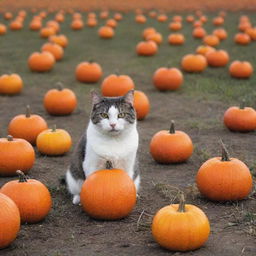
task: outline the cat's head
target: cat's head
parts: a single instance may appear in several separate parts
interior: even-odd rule
[[[134,91],[132,90],[125,95],[120,97],[102,97],[97,93],[93,91],[92,93],[92,105],[91,120],[92,122],[100,132],[114,136],[119,134],[125,131],[133,126],[136,122],[136,112],[133,105],[134,95]]]

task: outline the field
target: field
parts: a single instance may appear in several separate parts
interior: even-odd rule
[[[233,133],[224,127],[222,118],[226,109],[232,105],[239,105],[244,98],[247,106],[256,107],[255,74],[248,80],[232,79],[227,68],[207,68],[202,74],[192,74],[184,73],[184,83],[179,91],[171,92],[158,92],[152,84],[152,77],[155,70],[163,66],[180,67],[180,61],[185,54],[192,53],[202,42],[193,38],[191,34],[192,26],[184,21],[182,32],[187,40],[183,46],[171,46],[166,42],[169,34],[168,23],[160,23],[150,18],[145,24],[135,24],[134,13],[127,13],[117,27],[115,37],[110,40],[103,40],[98,37],[97,28],[106,21],[100,19],[97,27],[93,28],[85,27],[80,31],[70,30],[71,15],[66,15],[65,22],[61,24],[61,32],[67,36],[69,41],[63,60],[57,63],[52,71],[45,73],[33,73],[28,69],[27,60],[31,53],[40,49],[45,40],[40,38],[39,34],[27,28],[33,14],[28,14],[24,23],[24,29],[19,31],[10,31],[0,39],[1,73],[19,73],[24,82],[24,89],[19,96],[0,96],[0,137],[6,137],[8,123],[15,116],[24,112],[27,104],[31,106],[32,112],[43,116],[51,128],[54,124],[70,132],[74,146],[86,128],[89,118],[91,105],[90,94],[91,89],[100,90],[101,81],[93,85],[76,82],[74,71],[77,64],[86,60],[94,60],[102,66],[105,76],[113,73],[126,74],[132,77],[136,85],[136,89],[142,90],[149,98],[151,107],[150,112],[146,119],[138,122],[140,138],[139,159],[142,176],[142,183],[137,205],[130,216],[120,221],[97,221],[92,219],[83,212],[80,206],[73,205],[64,185],[60,185],[60,179],[65,173],[70,160],[71,152],[62,157],[45,157],[36,151],[36,162],[29,174],[30,177],[38,179],[48,186],[53,198],[53,207],[49,215],[43,222],[31,225],[23,225],[17,239],[7,248],[0,251],[0,255],[12,256],[21,255],[39,255],[52,256],[77,255],[184,255],[178,252],[173,253],[163,249],[153,241],[150,227],[153,215],[163,206],[177,201],[177,196],[180,190],[185,192],[187,203],[199,206],[207,215],[211,224],[211,234],[206,244],[198,250],[186,253],[186,255],[215,256],[251,256],[256,255],[256,197],[255,189],[247,199],[237,202],[218,203],[209,201],[201,197],[195,186],[195,175],[202,163],[208,159],[221,154],[219,139],[223,140],[232,156],[244,161],[250,169],[253,176],[256,176],[255,142],[256,136],[255,132],[245,133]],[[184,131],[191,137],[195,147],[193,155],[186,163],[171,165],[160,165],[153,160],[149,152],[149,144],[152,137],[157,131],[169,128],[171,120],[175,120],[177,129]],[[47,114],[43,107],[42,101],[45,93],[56,85],[59,81],[74,91],[78,98],[78,107],[71,116],[54,117]],[[230,62],[236,59],[250,61],[256,68],[255,41],[246,47],[237,45],[233,41],[240,15],[245,14],[249,16],[252,23],[256,24],[255,12],[227,13],[224,26],[228,33],[228,39],[223,41],[218,48],[227,50],[230,55]],[[137,57],[135,50],[136,44],[140,41],[143,28],[154,26],[163,35],[164,41],[159,47],[159,51],[154,57]],[[204,27],[210,33],[214,28],[210,20],[218,13],[205,13],[209,20]],[[14,178],[4,178],[0,177],[0,186]],[[53,19],[54,15],[50,13],[45,20]],[[8,24],[1,16],[0,23]],[[174,14],[169,12],[169,22]],[[188,13],[182,13],[184,19]]]

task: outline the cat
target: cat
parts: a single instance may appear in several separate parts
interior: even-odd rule
[[[86,131],[81,137],[75,149],[72,157],[70,166],[66,173],[66,177],[65,177],[68,190],[73,196],[73,204],[80,204],[80,193],[83,182],[89,175],[98,170],[106,168],[106,162],[111,161],[114,168],[124,169],[133,180],[135,184],[137,192],[138,193],[140,182],[140,175],[137,164],[136,158],[139,141],[139,137],[137,129],[137,123],[136,112],[133,105],[134,95],[134,91],[132,90],[123,96],[119,97],[103,97],[95,92],[91,92],[92,102],[92,109],[89,124]]]

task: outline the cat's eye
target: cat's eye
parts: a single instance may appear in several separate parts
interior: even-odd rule
[[[124,118],[125,117],[125,113],[119,113],[118,116],[118,118]]]
[[[108,114],[106,113],[102,113],[100,114],[102,118],[106,119],[109,118]]]

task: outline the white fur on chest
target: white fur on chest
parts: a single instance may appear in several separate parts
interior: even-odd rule
[[[119,168],[125,170],[129,175],[132,178],[134,170],[134,167],[138,145],[138,135],[137,130],[135,125],[129,130],[122,134],[117,136],[111,136],[105,135],[97,131],[94,126],[90,123],[87,130],[87,139],[86,152],[85,159],[83,163],[83,167],[86,177],[95,171],[100,169],[104,169],[107,161],[111,161],[114,168]]]

